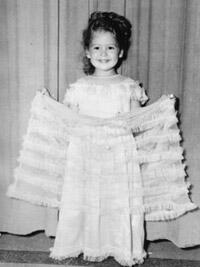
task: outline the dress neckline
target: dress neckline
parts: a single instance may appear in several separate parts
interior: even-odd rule
[[[113,74],[115,75],[107,76],[101,76],[91,75],[87,76],[95,79],[113,79],[118,77],[122,75],[118,74]]]
[[[120,83],[126,79],[128,79],[120,74],[114,74],[116,75],[108,76],[96,76],[90,75],[86,76],[86,80],[91,83],[93,84],[94,83],[98,85],[98,84],[101,85],[113,84]]]

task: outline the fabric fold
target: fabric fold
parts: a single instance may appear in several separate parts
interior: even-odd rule
[[[137,165],[134,170],[128,179],[129,188],[124,187],[124,200],[127,193],[129,199],[129,212],[133,214],[144,211],[146,220],[166,220],[173,219],[187,212],[197,208],[195,204],[190,201],[188,194],[189,186],[185,178],[185,166],[183,162],[183,150],[180,144],[180,134],[177,125],[177,119],[174,107],[174,100],[167,96],[163,96],[153,104],[138,109],[132,113],[119,114],[115,117],[103,119],[79,114],[38,91],[32,103],[30,119],[18,161],[19,163],[14,173],[14,182],[8,187],[7,196],[54,208],[59,208],[68,157],[68,147],[72,139],[77,142],[84,142],[85,164],[91,164],[91,160],[98,161],[103,158],[106,169],[106,161],[111,164],[113,150],[119,151],[117,160],[130,162],[129,167]],[[127,209],[127,204],[125,200],[120,203],[113,199],[109,208],[102,205],[101,214],[112,211],[118,211]],[[118,184],[122,176],[120,169],[114,173],[114,167],[108,187],[118,179]],[[137,182],[142,201],[139,205],[135,205]],[[120,149],[127,151],[124,160],[120,156]],[[104,186],[104,191],[101,195],[106,198],[109,194]],[[108,173],[102,174],[102,181],[107,182],[106,177]],[[95,176],[92,180],[95,188]],[[80,161],[76,157],[73,162]],[[84,209],[87,209],[86,202]]]

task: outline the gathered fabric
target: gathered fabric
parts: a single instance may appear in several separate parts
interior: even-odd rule
[[[195,209],[196,205],[192,203],[188,196],[190,184],[185,179],[185,167],[183,161],[183,150],[180,144],[180,134],[177,125],[177,119],[174,107],[174,100],[167,96],[163,96],[156,102],[146,107],[138,108],[134,113],[128,112],[109,118],[100,118],[79,114],[38,91],[32,103],[31,114],[27,132],[24,138],[22,149],[18,160],[19,164],[14,173],[14,183],[10,185],[7,193],[9,197],[25,200],[35,204],[56,208],[60,208],[63,189],[67,190],[64,197],[70,199],[68,209],[81,211],[92,214],[97,211],[99,215],[125,213],[135,215],[144,213],[144,219],[156,221],[174,219],[188,211]]]
[[[100,84],[92,77],[80,79],[68,90],[63,104],[59,103],[41,92],[37,92],[32,104],[31,113],[27,132],[25,136],[19,158],[19,163],[14,173],[14,182],[9,186],[7,196],[37,204],[59,209],[59,217],[54,245],[51,249],[50,257],[60,260],[70,257],[75,257],[82,253],[85,260],[94,261],[101,261],[109,256],[113,256],[121,265],[131,266],[142,263],[146,255],[144,248],[144,220],[158,221],[174,219],[197,207],[188,196],[190,184],[185,180],[185,167],[183,161],[183,150],[180,144],[181,139],[177,125],[177,119],[174,107],[174,100],[167,96],[163,96],[155,103],[145,107],[140,107],[130,113],[130,100],[139,101],[142,105],[148,99],[144,91],[135,81],[124,77],[122,82],[111,81]]]

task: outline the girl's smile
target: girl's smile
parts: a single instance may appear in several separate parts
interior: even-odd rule
[[[120,51],[120,50],[114,36],[111,32],[99,31],[93,32],[93,36],[91,44],[89,48],[90,49],[85,52],[87,53],[87,57],[90,58],[91,63],[95,68],[94,75],[99,76],[108,76],[112,75],[116,73],[115,66],[117,65],[119,58],[123,55],[123,51]]]

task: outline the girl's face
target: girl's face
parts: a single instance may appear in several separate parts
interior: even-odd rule
[[[110,76],[116,74],[115,67],[118,62],[120,56],[121,58],[123,54],[123,51],[119,49],[118,45],[115,39],[115,36],[110,32],[100,31],[96,31],[93,33],[93,37],[89,48],[86,52],[87,57],[90,59],[91,63],[95,68],[94,75],[99,76]]]

